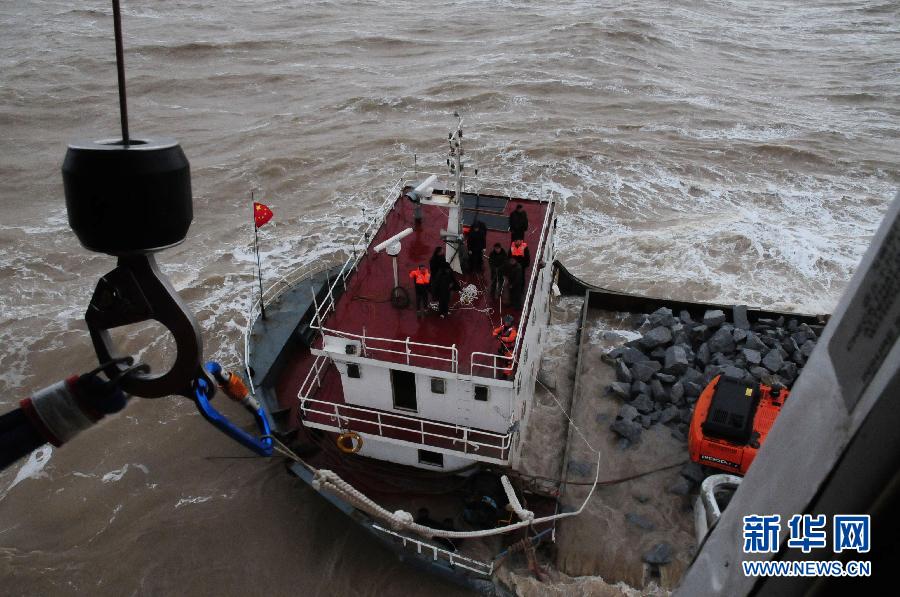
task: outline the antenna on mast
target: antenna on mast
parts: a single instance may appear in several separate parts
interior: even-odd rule
[[[457,110],[453,114],[457,119],[456,130],[449,133],[449,149],[447,161],[450,175],[455,179],[455,193],[450,203],[447,230],[441,232],[446,242],[446,252],[448,261],[454,271],[461,274],[467,257],[463,244],[463,201],[462,156],[464,152],[461,141],[463,136],[462,124],[463,120]]]

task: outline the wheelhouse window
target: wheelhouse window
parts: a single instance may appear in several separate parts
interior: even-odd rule
[[[488,401],[489,389],[487,386],[479,385],[474,385],[474,399],[480,401]]]
[[[362,377],[361,376],[359,365],[355,363],[348,363],[347,366],[347,377],[352,378],[358,379]]]
[[[431,392],[435,394],[445,394],[446,390],[446,380],[442,378],[431,378]]]

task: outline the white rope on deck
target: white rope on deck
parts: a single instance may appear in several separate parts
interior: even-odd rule
[[[276,438],[269,436],[273,441],[278,452],[303,465],[314,474],[313,483],[314,488],[320,491],[324,490],[342,497],[356,508],[372,517],[384,522],[396,530],[408,530],[427,538],[435,538],[460,539],[485,537],[503,534],[522,528],[577,516],[583,512],[594,493],[599,482],[600,462],[600,452],[593,447],[562,406],[551,390],[538,381],[549,393],[569,422],[591,451],[597,454],[595,479],[588,494],[578,509],[574,511],[536,518],[532,512],[522,509],[517,500],[510,501],[521,521],[506,526],[478,531],[453,531],[433,528],[417,524],[411,513],[401,510],[390,512],[359,491],[331,470],[314,468],[300,458]],[[504,488],[510,483],[504,475],[500,482],[505,481]],[[507,494],[515,495],[510,485]]]
[[[525,510],[521,505],[509,479],[506,475],[501,475],[501,482],[507,497],[509,504],[519,519],[523,521],[530,521],[534,519],[534,513],[529,510]]]
[[[469,284],[464,287],[460,293],[459,299],[459,303],[465,306],[471,306],[477,298],[479,294],[478,288],[473,284]]]

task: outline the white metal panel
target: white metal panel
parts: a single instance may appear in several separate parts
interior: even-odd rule
[[[506,432],[509,426],[512,404],[512,388],[489,385],[489,400],[485,402],[474,400],[474,384],[468,380],[420,374],[416,374],[416,392],[417,410],[395,409],[393,403],[393,391],[391,385],[390,368],[354,360],[360,367],[360,378],[347,377],[347,363],[335,360],[335,365],[341,375],[345,403],[404,414],[421,418],[499,432]],[[442,377],[445,382],[445,394],[431,393],[431,377]]]
[[[443,452],[443,468],[418,462],[418,449],[385,441],[381,441],[370,436],[365,436],[363,446],[359,453],[363,456],[434,471],[438,470],[451,471],[458,470],[472,464],[474,460]],[[434,452],[440,452],[440,450],[424,447]]]

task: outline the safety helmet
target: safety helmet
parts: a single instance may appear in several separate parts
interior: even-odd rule
[[[514,321],[514,317],[508,314],[504,316],[503,320],[504,324],[508,325],[512,325]]]

